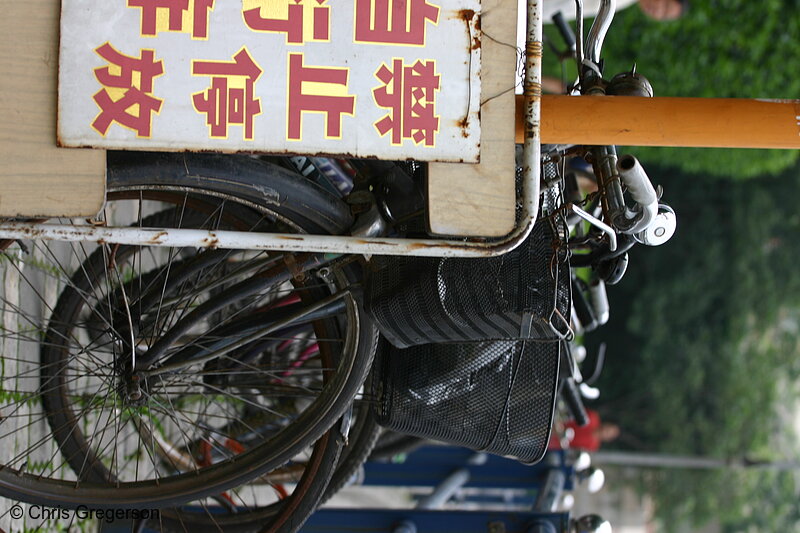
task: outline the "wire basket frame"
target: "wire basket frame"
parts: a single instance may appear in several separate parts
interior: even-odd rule
[[[405,349],[389,348],[380,352],[376,364],[376,418],[380,424],[394,431],[504,456],[511,456],[526,464],[541,460],[549,441],[556,396],[561,343],[542,343],[527,341],[490,341],[473,343],[423,345]]]
[[[376,322],[383,335],[395,346],[401,348],[430,343],[483,341],[488,340],[534,340],[555,342],[571,335],[569,324],[570,292],[566,222],[557,209],[560,204],[560,192],[548,193],[542,204],[555,215],[540,218],[526,241],[513,251],[498,257],[473,259],[453,258],[375,257],[371,261],[371,271],[365,286],[365,306]]]

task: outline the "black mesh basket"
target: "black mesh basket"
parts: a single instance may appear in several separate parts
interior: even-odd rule
[[[529,341],[491,341],[476,343],[423,345],[405,349],[390,348],[380,351],[376,364],[376,415],[380,424],[395,431],[505,456],[512,456],[525,463],[532,463],[540,460],[546,450],[551,428],[557,387],[560,343],[544,343]]]
[[[429,343],[519,339],[558,340],[568,334],[569,300],[569,271],[566,248],[561,244],[566,241],[565,228],[562,223],[544,217],[537,223],[528,239],[513,251],[497,257],[472,259],[453,258],[373,257],[365,291],[365,305],[385,337],[394,345],[401,348]]]

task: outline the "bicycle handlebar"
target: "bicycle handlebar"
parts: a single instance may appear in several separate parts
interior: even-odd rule
[[[634,221],[631,227],[623,232],[633,234],[646,230],[652,223],[658,213],[658,196],[649,178],[637,158],[631,155],[625,155],[617,161],[617,167],[621,180],[627,187],[637,207]]]
[[[574,52],[576,49],[576,38],[574,33],[560,10],[553,15],[552,20],[562,37],[569,50]]]
[[[599,63],[603,42],[613,20],[616,9],[616,0],[602,0],[598,13],[592,26],[589,32],[585,46],[585,52],[584,56],[595,63]]]

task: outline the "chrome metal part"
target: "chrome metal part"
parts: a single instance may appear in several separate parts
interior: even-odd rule
[[[588,469],[591,465],[592,462],[590,453],[585,452],[580,452],[577,457],[574,464],[574,468],[576,472],[579,472]]]
[[[373,197],[369,209],[365,212],[359,215],[351,233],[355,237],[376,237],[387,234],[388,226],[379,209]]]
[[[575,214],[584,220],[588,222],[602,231],[608,236],[609,242],[609,250],[613,252],[617,249],[617,245],[616,232],[612,227],[580,208],[570,203],[567,207]]]
[[[605,483],[605,475],[603,470],[598,468],[592,468],[589,474],[586,479],[587,482],[586,487],[589,493],[594,494],[600,491],[603,487]]]
[[[579,383],[578,387],[582,397],[588,400],[597,400],[600,395],[600,390],[585,383]]]
[[[612,533],[611,523],[597,515],[591,514],[589,515],[585,515],[576,520],[573,521],[570,529],[570,533]]]
[[[349,445],[349,436],[352,425],[353,417],[353,406],[352,404],[342,417],[339,427],[339,431],[342,438],[345,446]]]
[[[650,246],[658,246],[664,244],[674,235],[677,225],[676,215],[673,209],[665,204],[659,204],[658,213],[652,223],[643,231],[634,235],[634,238],[641,243]]]
[[[583,34],[584,30],[583,15],[583,0],[575,0],[576,8],[576,59],[579,71],[580,72],[584,57],[583,50]]]
[[[595,63],[599,63],[603,44],[606,35],[613,20],[616,9],[616,0],[601,0],[600,8],[593,24],[589,32],[585,46],[585,58]]]

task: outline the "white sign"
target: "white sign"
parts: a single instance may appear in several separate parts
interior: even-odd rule
[[[480,0],[62,0],[59,100],[59,141],[62,146],[136,149],[237,151],[271,153],[327,154],[396,159],[478,162],[480,143]]]

